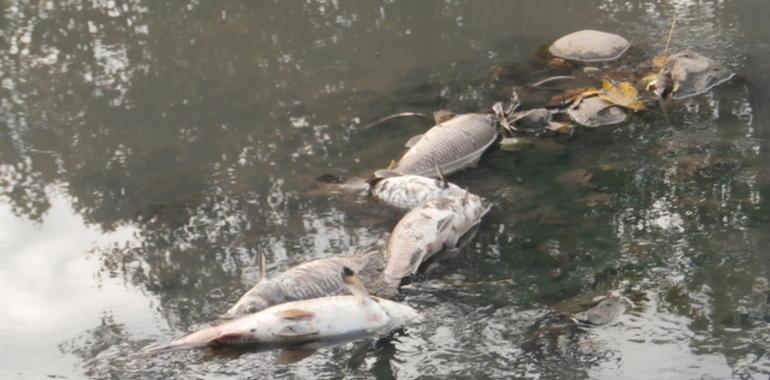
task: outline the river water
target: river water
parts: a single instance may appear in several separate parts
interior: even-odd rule
[[[722,1],[688,0],[626,2],[607,0],[524,1],[194,1],[106,0],[0,1],[0,379],[80,379],[433,378],[766,379],[770,374],[770,73],[770,11],[765,0]],[[257,280],[256,256],[265,252],[270,274],[307,260],[345,253],[377,242],[398,221],[398,214],[361,201],[329,197],[309,190],[319,174],[354,176],[389,164],[410,136],[426,129],[415,118],[363,131],[364,124],[394,112],[483,111],[510,94],[511,89],[552,75],[535,53],[559,36],[586,27],[624,34],[634,45],[621,63],[597,66],[602,70],[628,68],[662,53],[673,16],[677,17],[672,50],[691,48],[720,61],[738,73],[737,78],[707,94],[668,105],[668,118],[655,106],[616,127],[578,130],[572,138],[538,138],[534,148],[522,152],[490,151],[477,168],[452,175],[452,181],[495,203],[473,240],[458,253],[434,261],[398,297],[426,314],[425,322],[369,346],[346,345],[325,350],[294,365],[277,365],[273,351],[221,357],[194,350],[146,358],[131,355],[152,342],[166,341],[213,320]],[[582,332],[562,331],[543,322],[556,312],[585,310],[590,298],[617,291],[636,304],[614,324]]]

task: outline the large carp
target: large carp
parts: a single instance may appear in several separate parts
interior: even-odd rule
[[[342,280],[352,294],[319,298],[285,303],[268,308],[262,311],[220,325],[207,327],[162,346],[146,349],[144,353],[156,353],[182,349],[211,346],[246,346],[256,348],[282,348],[294,350],[312,350],[311,345],[320,342],[369,337],[375,335],[384,335],[420,318],[420,314],[414,309],[406,305],[392,301],[370,296],[359,279],[350,268],[344,267],[342,271]]]
[[[314,260],[293,267],[273,278],[268,280],[265,269],[264,256],[260,255],[260,281],[242,296],[222,317],[227,318],[233,318],[258,312],[275,305],[287,302],[330,296],[346,293],[347,288],[339,274],[344,267],[348,267],[363,277],[367,283],[376,281],[384,265],[383,252],[379,249],[374,249],[366,253],[357,255],[333,257]]]
[[[398,223],[392,232],[386,250],[386,265],[383,274],[383,279],[390,289],[397,288],[403,278],[416,272],[420,265],[433,255],[445,248],[450,249],[455,248],[459,239],[474,226],[479,223],[490,207],[487,201],[477,195],[467,192],[461,196],[448,196],[432,200],[406,214]]]
[[[406,145],[410,148],[391,169],[395,172],[402,174],[411,174],[430,177],[437,177],[436,165],[447,175],[465,168],[475,166],[484,152],[493,144],[498,135],[496,115],[471,113],[458,115],[431,128],[425,134],[413,137]]]

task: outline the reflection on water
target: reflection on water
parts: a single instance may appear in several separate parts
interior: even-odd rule
[[[320,2],[171,2],[112,1],[3,2],[0,29],[0,298],[7,307],[0,312],[1,378],[79,377],[120,378],[220,377],[225,378],[396,377],[651,378],[760,378],[770,373],[770,300],[768,241],[770,180],[767,158],[770,87],[764,2],[626,2],[590,0],[530,3],[446,1]],[[409,121],[361,133],[356,127],[395,111],[429,112],[448,107],[460,112],[482,110],[507,97],[511,88],[549,75],[533,52],[562,34],[587,27],[620,32],[635,44],[621,67],[628,69],[662,51],[672,14],[679,18],[673,49],[693,48],[736,69],[742,77],[706,95],[670,105],[670,124],[655,108],[614,129],[582,130],[571,140],[540,140],[527,152],[490,151],[477,169],[460,173],[453,180],[496,203],[474,241],[459,253],[437,261],[402,292],[406,302],[426,313],[427,321],[391,339],[372,343],[355,366],[362,348],[352,344],[326,350],[294,366],[277,365],[271,352],[228,358],[190,352],[150,358],[127,356],[150,342],[169,339],[215,318],[256,281],[255,261],[258,251],[268,254],[270,274],[306,260],[342,253],[373,243],[393,227],[399,215],[344,200],[323,198],[305,191],[320,173],[355,175],[387,164],[422,126]],[[552,319],[555,311],[584,311],[582,300],[611,291],[622,292],[638,305],[614,324],[582,332],[561,329]]]

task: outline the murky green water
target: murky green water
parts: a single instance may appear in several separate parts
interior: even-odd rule
[[[528,2],[424,1],[340,2],[63,1],[33,2],[3,0],[0,22],[0,353],[0,379],[79,378],[525,378],[767,378],[770,373],[770,89],[770,8],[763,0],[634,2],[599,0]],[[453,175],[453,181],[496,202],[472,243],[457,254],[437,261],[402,292],[405,301],[427,314],[426,322],[371,348],[361,360],[354,345],[332,348],[290,367],[274,363],[274,353],[256,353],[233,357],[209,357],[201,351],[155,357],[129,356],[152,341],[167,340],[215,318],[255,281],[256,252],[268,254],[271,274],[306,260],[338,254],[375,242],[397,222],[398,215],[366,205],[308,193],[313,178],[324,173],[355,175],[383,166],[399,155],[403,141],[424,128],[417,120],[361,132],[360,126],[390,113],[450,108],[460,112],[486,110],[517,87],[549,75],[533,52],[563,34],[586,27],[621,33],[635,44],[623,64],[630,67],[661,52],[673,14],[679,18],[673,48],[693,48],[734,68],[740,76],[709,94],[670,105],[669,121],[656,109],[632,117],[622,126],[580,131],[571,139],[544,139],[528,152],[488,152],[478,168]],[[621,292],[637,305],[616,324],[576,334],[550,330],[545,320],[556,311],[585,309],[579,301],[612,291]]]

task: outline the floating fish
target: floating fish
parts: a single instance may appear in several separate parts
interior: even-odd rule
[[[395,227],[388,241],[386,252],[386,265],[383,275],[384,282],[392,288],[398,286],[402,278],[415,273],[421,264],[433,255],[445,248],[450,249],[456,247],[458,241],[467,231],[480,222],[481,218],[488,212],[490,205],[482,198],[469,192],[462,196],[456,197],[449,196],[430,201],[406,214]]]
[[[615,321],[628,309],[629,305],[633,305],[627,298],[619,296],[611,296],[603,299],[595,306],[587,311],[579,313],[574,316],[574,320],[581,324],[591,326],[598,326],[610,324]]]
[[[342,280],[352,294],[319,298],[285,303],[271,307],[259,312],[216,326],[211,326],[185,336],[168,344],[146,349],[144,353],[148,354],[210,346],[241,346],[257,348],[285,348],[293,350],[312,351],[315,343],[326,341],[333,341],[378,335],[384,335],[420,319],[420,314],[414,309],[405,304],[370,296],[359,279],[350,268],[344,267],[342,271]]]
[[[400,174],[410,174],[436,178],[437,174],[435,167],[438,166],[444,173],[449,174],[477,164],[481,156],[497,138],[496,118],[492,115],[471,113],[458,115],[433,127],[424,134],[413,137],[406,145],[410,148],[391,170]]]
[[[265,270],[264,256],[260,255],[260,281],[241,297],[222,317],[227,318],[234,318],[258,312],[272,306],[288,302],[336,295],[345,293],[347,288],[339,274],[345,266],[361,274],[368,281],[374,281],[378,276],[384,263],[383,253],[379,250],[374,250],[365,254],[327,258],[310,261],[291,268],[272,279],[268,279]]]
[[[734,73],[714,60],[693,51],[686,50],[672,55],[666,59],[663,67],[654,82],[650,84],[657,95],[663,98],[682,99],[703,94],[734,77]]]
[[[447,196],[463,196],[467,191],[456,185],[448,182],[444,179],[436,179],[414,175],[396,175],[379,180],[372,188],[371,195],[381,202],[394,207],[405,209],[411,209],[418,207],[431,200]],[[381,171],[379,175],[384,175]]]

